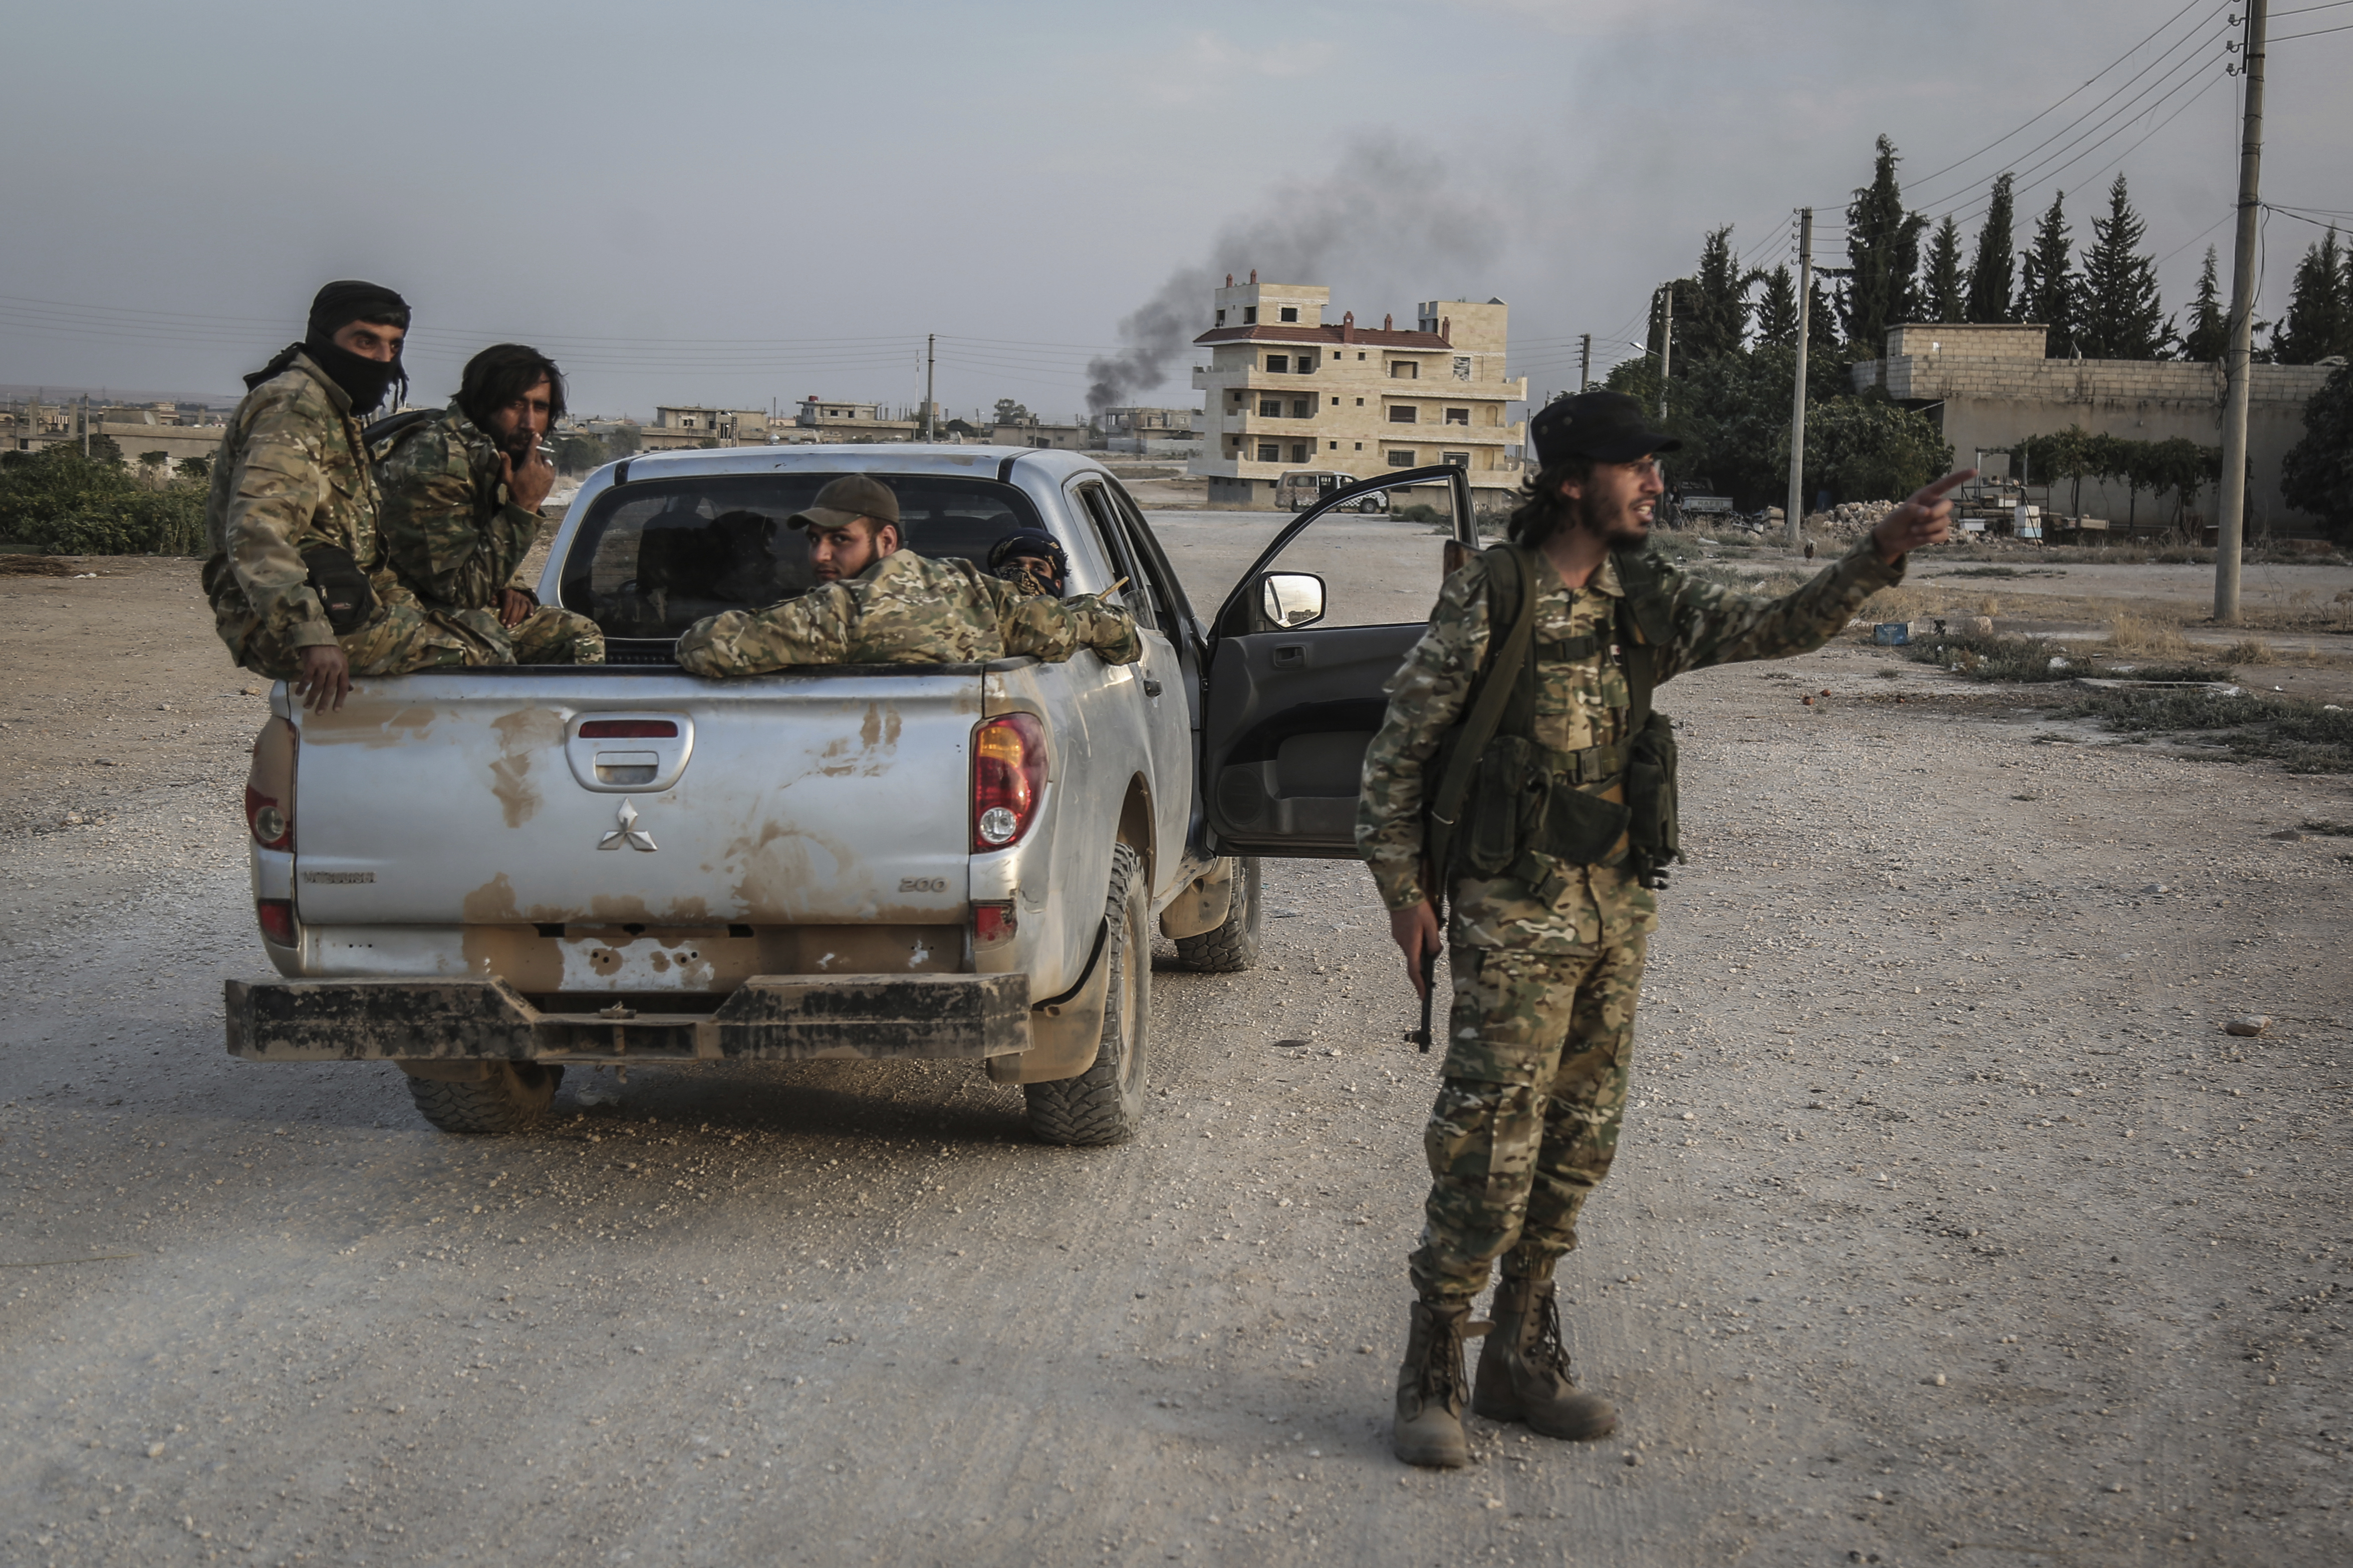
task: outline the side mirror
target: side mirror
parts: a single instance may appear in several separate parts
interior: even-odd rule
[[[1325,584],[1318,575],[1300,573],[1269,573],[1261,578],[1260,605],[1262,619],[1271,629],[1284,630],[1294,629],[1322,619],[1325,613]]]

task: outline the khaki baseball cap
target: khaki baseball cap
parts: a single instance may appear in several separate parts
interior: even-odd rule
[[[862,517],[898,527],[902,519],[896,495],[888,486],[868,475],[845,475],[828,483],[818,491],[810,508],[786,519],[786,527],[829,531],[843,529]]]

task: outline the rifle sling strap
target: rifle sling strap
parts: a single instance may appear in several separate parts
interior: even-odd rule
[[[1430,831],[1427,850],[1441,884],[1446,877],[1452,833],[1480,758],[1493,739],[1516,688],[1533,637],[1536,594],[1531,561],[1516,545],[1507,543],[1488,550],[1491,608],[1500,598],[1512,606],[1511,626],[1498,647],[1491,617],[1488,656],[1478,679],[1476,699],[1458,733],[1445,770],[1429,806]],[[1434,900],[1443,896],[1443,887],[1427,889]],[[1495,576],[1500,570],[1510,573],[1508,584]]]

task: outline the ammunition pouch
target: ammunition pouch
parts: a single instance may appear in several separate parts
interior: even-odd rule
[[[1667,866],[1683,858],[1680,847],[1677,783],[1678,753],[1671,722],[1664,714],[1652,710],[1631,742],[1625,794],[1629,810],[1630,857],[1638,879],[1643,888],[1664,888]]]
[[[367,574],[362,571],[351,552],[339,546],[321,545],[301,552],[307,570],[307,583],[317,595],[332,629],[338,637],[354,633],[369,622],[376,605]]]
[[[1457,872],[1487,879],[1510,873],[1531,853],[1569,867],[1609,861],[1629,827],[1630,812],[1617,785],[1625,766],[1626,748],[1616,744],[1567,752],[1550,750],[1519,735],[1495,736],[1480,757],[1456,840]]]

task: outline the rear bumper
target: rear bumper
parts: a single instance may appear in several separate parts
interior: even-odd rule
[[[579,1061],[853,1058],[983,1058],[1020,1053],[1031,1047],[1029,980],[1025,974],[884,974],[754,977],[708,1013],[641,1013],[621,1018],[602,1013],[544,1013],[500,979],[386,980],[230,980],[225,994],[227,1053],[251,1060],[290,1061],[385,1059]]]

